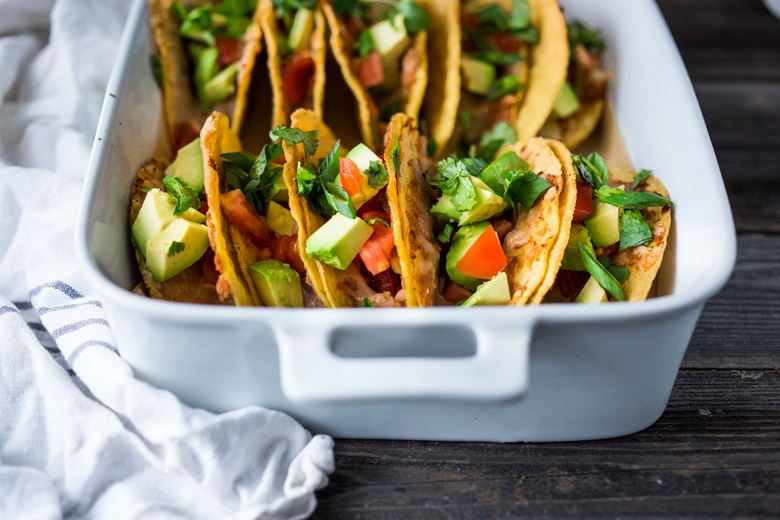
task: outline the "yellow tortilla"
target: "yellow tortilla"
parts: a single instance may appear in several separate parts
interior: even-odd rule
[[[641,210],[652,231],[652,241],[649,245],[632,247],[618,252],[612,259],[617,264],[627,267],[629,271],[629,277],[622,285],[626,301],[641,301],[647,298],[662,262],[672,224],[671,217],[671,206],[646,208]],[[639,191],[645,191],[652,192],[667,198],[669,197],[668,192],[661,182],[655,176],[651,176],[639,186]],[[629,169],[609,169],[610,181],[626,184],[630,184],[633,180],[635,172]]]
[[[566,78],[569,59],[569,48],[565,18],[557,0],[529,0],[532,25],[539,29],[539,42],[531,48],[529,59],[529,76],[525,84],[524,94],[515,121],[515,127],[519,141],[523,141],[537,134],[545,122]]]
[[[391,119],[388,129],[389,141],[385,148],[384,158],[389,174],[387,190],[387,198],[391,209],[393,234],[401,268],[401,278],[404,292],[405,306],[410,307],[432,306],[437,303],[438,289],[437,273],[440,254],[440,249],[433,230],[433,218],[428,210],[431,204],[428,187],[423,177],[428,164],[416,124],[413,119],[403,114],[397,114]]]
[[[248,92],[257,55],[261,50],[261,38],[262,34],[259,21],[259,10],[255,14],[254,21],[249,27],[243,37],[243,51],[239,63],[235,95],[206,110],[200,106],[193,92],[190,80],[189,64],[184,46],[178,32],[178,22],[170,7],[177,0],[149,0],[149,19],[156,48],[162,67],[162,92],[165,117],[170,139],[175,149],[189,142],[198,135],[203,123],[213,109],[231,115],[232,129],[238,133],[242,126],[246,105]],[[213,3],[205,0],[194,0],[181,2],[188,8]]]
[[[330,32],[329,45],[338,64],[345,82],[354,96],[358,111],[358,121],[363,143],[374,151],[379,151],[382,145],[381,136],[385,134],[383,126],[380,122],[380,107],[383,101],[377,98],[361,84],[353,69],[354,43],[342,19],[338,16],[329,0],[323,0],[322,7]],[[427,31],[421,31],[412,37],[410,49],[406,51],[409,59],[416,64],[414,78],[408,90],[402,93],[403,99],[403,113],[418,119],[428,80],[428,70]],[[395,97],[395,92],[388,97]],[[408,58],[402,58],[402,69],[403,61]]]
[[[228,117],[215,111],[207,120],[201,132],[201,145],[204,162],[204,187],[209,207],[206,218],[211,246],[215,254],[215,265],[221,274],[217,286],[222,301],[231,301],[238,306],[258,306],[262,304],[258,293],[247,268],[252,262],[247,255],[251,255],[249,250],[255,247],[232,227],[222,208],[220,194],[226,192],[226,180],[223,172],[221,154],[225,153],[241,151],[242,145],[237,135],[231,130]]]
[[[503,239],[503,247],[508,263],[506,270],[509,279],[511,299],[509,305],[521,305],[530,303],[534,295],[543,284],[551,259],[557,258],[559,244],[558,239],[561,229],[561,213],[567,214],[568,208],[561,208],[562,203],[567,204],[570,196],[569,192],[564,193],[566,178],[561,162],[547,141],[542,138],[533,138],[523,143],[518,143],[513,149],[522,158],[527,161],[532,171],[549,181],[552,185],[528,212],[524,211],[520,208],[512,228]]]
[[[260,0],[258,11],[267,51],[267,65],[273,94],[272,127],[289,124],[291,113],[300,107],[312,110],[318,117],[322,118],[325,87],[325,74],[326,54],[325,33],[326,25],[324,16],[319,6],[314,9],[314,24],[307,51],[310,52],[315,64],[312,88],[304,95],[304,99],[299,104],[295,105],[284,96],[282,70],[283,66],[279,42],[284,40],[288,35],[281,33],[277,21],[275,8],[272,0]]]

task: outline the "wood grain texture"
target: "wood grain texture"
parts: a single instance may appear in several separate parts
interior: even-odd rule
[[[658,0],[691,76],[727,188],[738,235],[738,256],[735,270],[726,287],[706,304],[690,343],[665,413],[648,429],[626,437],[604,441],[544,444],[451,443],[336,439],[336,471],[329,486],[318,494],[319,506],[312,519],[403,519],[554,517],[780,517],[780,22],[769,15],[759,0]]]

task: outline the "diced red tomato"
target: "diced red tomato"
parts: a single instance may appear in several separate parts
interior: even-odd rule
[[[282,72],[282,86],[286,98],[290,103],[295,104],[299,103],[308,90],[315,67],[315,63],[309,51],[301,51],[293,54],[290,59],[284,66]]]
[[[394,245],[394,238],[392,230],[384,224],[376,221],[373,225],[374,229],[373,233],[369,239],[364,243],[358,253],[366,269],[374,275],[376,275],[390,268],[390,258]]]
[[[305,267],[301,258],[297,235],[287,236],[289,235],[282,235],[273,240],[271,247],[272,253],[272,257],[288,264],[296,271],[300,274],[305,275]]]
[[[474,29],[478,27],[479,21],[477,15],[474,13],[469,13],[463,12],[461,15],[461,26],[464,28]]]
[[[522,48],[523,42],[507,31],[501,31],[490,34],[489,38],[501,52],[508,53],[516,53]]]
[[[592,199],[592,188],[587,182],[581,181],[577,181],[577,197],[572,222],[581,222],[593,213]]]
[[[448,302],[453,303],[458,303],[466,299],[473,294],[473,292],[454,282],[448,281],[441,296]]]
[[[353,160],[345,157],[340,157],[340,173],[341,185],[350,197],[353,197],[361,193],[361,171]]]
[[[272,238],[270,228],[265,217],[258,214],[256,210],[249,204],[243,192],[239,189],[235,189],[220,195],[220,200],[224,211],[233,226],[234,226],[255,245],[260,248],[267,247],[271,244]]]
[[[236,62],[241,58],[239,40],[235,38],[218,37],[215,42],[218,50],[219,58],[219,63],[222,68]]]
[[[381,56],[378,51],[371,51],[365,58],[355,61],[355,73],[360,82],[366,89],[380,84],[384,81],[384,74]]]
[[[490,279],[506,267],[507,261],[500,242],[496,233],[491,224],[476,240],[456,265],[456,269],[462,273],[471,276],[482,279]]]

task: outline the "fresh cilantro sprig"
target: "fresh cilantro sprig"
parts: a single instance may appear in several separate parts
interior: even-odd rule
[[[319,142],[319,130],[304,131],[297,128],[291,128],[279,125],[274,128],[269,134],[270,138],[275,141],[281,139],[289,146],[294,146],[302,143],[304,147],[304,153],[307,160],[316,153]]]
[[[518,77],[514,75],[510,75],[499,78],[490,85],[487,92],[486,97],[489,101],[494,101],[499,99],[506,95],[519,92],[524,86]]]
[[[460,211],[467,211],[473,208],[478,202],[474,186],[469,178],[471,175],[466,161],[460,160],[453,157],[449,157],[439,161],[436,173],[432,176],[426,176],[427,182],[432,186],[439,188],[443,194],[450,196],[452,204]]]
[[[177,241],[172,241],[167,252],[167,257],[172,257],[179,253],[184,251],[186,247],[185,243]]]
[[[226,176],[228,190],[240,189],[244,194],[249,204],[255,208],[259,214],[265,214],[268,202],[278,193],[279,189],[276,182],[283,175],[283,166],[272,162],[283,155],[281,144],[275,143],[264,146],[256,158],[246,152],[237,152],[222,154],[224,171]]]
[[[372,4],[385,4],[389,6],[385,14],[386,18],[393,19],[398,14],[402,14],[404,25],[408,33],[415,34],[428,28],[430,24],[430,20],[425,10],[413,0],[332,0],[332,5],[335,12],[340,16],[350,16],[368,22],[371,12]]]
[[[597,153],[592,153],[586,157],[579,155],[572,155],[573,164],[580,177],[591,186],[595,190],[608,183],[609,177],[608,167],[602,157]]]
[[[605,42],[599,30],[591,27],[579,20],[571,20],[567,22],[567,33],[570,46],[582,45],[587,49],[602,50],[606,47]]]
[[[623,301],[625,298],[621,284],[615,277],[596,257],[593,251],[589,249],[586,245],[581,242],[577,245],[579,245],[580,254],[584,265],[589,274],[594,277],[601,287],[603,288],[618,301]]]
[[[178,176],[166,176],[162,181],[168,193],[176,199],[176,204],[174,210],[174,215],[178,215],[185,212],[191,207],[195,209],[199,209],[201,205],[198,191],[182,178]]]
[[[290,27],[297,11],[301,9],[306,9],[311,10],[315,9],[319,0],[273,0],[274,10],[277,19],[281,20],[285,27]]]
[[[363,172],[368,176],[368,185],[374,188],[379,188],[385,185],[388,180],[389,174],[384,164],[379,161],[371,161],[368,168]]]
[[[340,141],[338,141],[333,149],[319,164],[316,168],[311,165],[299,165],[296,176],[298,187],[298,195],[308,198],[312,205],[314,212],[329,217],[337,212],[350,218],[356,218],[356,210],[348,194],[338,182],[340,151]]]

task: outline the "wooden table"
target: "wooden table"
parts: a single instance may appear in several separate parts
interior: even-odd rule
[[[689,71],[707,123],[729,195],[738,234],[738,261],[729,284],[706,305],[690,344],[665,413],[655,425],[634,435],[605,441],[545,444],[453,443],[336,439],[336,470],[328,487],[319,493],[315,519],[386,518],[446,518],[642,516],[780,516],[780,23],[765,10],[760,0],[658,0]]]

